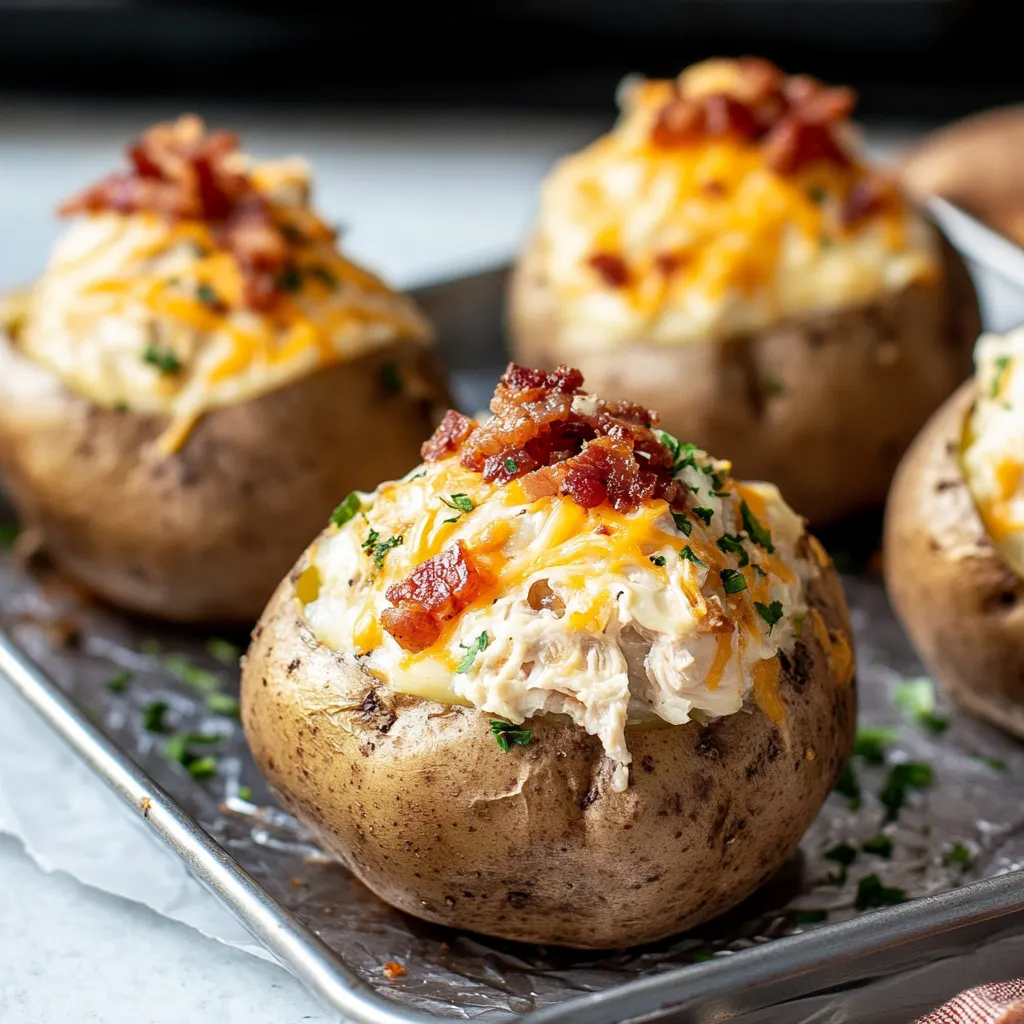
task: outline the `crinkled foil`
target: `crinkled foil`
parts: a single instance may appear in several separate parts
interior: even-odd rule
[[[627,951],[584,953],[512,944],[431,926],[388,908],[315,848],[294,820],[274,805],[253,764],[236,718],[209,712],[204,693],[168,669],[179,657],[217,676],[225,693],[237,693],[239,671],[210,655],[207,635],[135,619],[98,604],[43,567],[24,568],[11,552],[0,551],[0,624],[65,689],[77,705],[214,836],[272,895],[310,927],[372,986],[390,999],[443,1016],[477,1020],[501,1010],[523,1012],[639,978],[737,951],[854,916],[859,881],[869,875],[914,899],[1015,869],[1024,861],[1024,807],[1016,780],[1024,776],[1024,748],[998,731],[953,710],[940,697],[936,715],[950,717],[945,731],[930,730],[892,704],[899,683],[922,669],[891,613],[879,579],[868,571],[844,576],[856,636],[861,723],[898,729],[880,764],[853,758],[862,793],[861,807],[852,810],[849,797],[833,792],[791,861],[760,892],[726,916],[677,939]],[[441,291],[434,298],[448,310],[428,310],[449,327],[448,361],[465,368],[455,382],[464,409],[480,408],[500,368],[494,312],[501,282],[496,278],[470,287],[468,298]],[[924,791],[910,791],[896,821],[885,823],[886,810],[878,798],[894,765],[903,762],[927,763],[935,777]],[[165,753],[167,736],[182,733],[221,734],[221,741],[194,750],[217,757],[214,777],[198,780]],[[863,562],[877,534],[825,537],[837,560],[856,547]],[[157,700],[167,703],[163,733],[144,729],[145,709]],[[883,834],[892,839],[891,857],[863,852],[860,844]],[[843,843],[857,850],[847,868],[825,855]],[[123,692],[112,692],[107,685],[124,668],[134,674]],[[406,975],[389,981],[382,971],[388,960],[403,964]],[[492,326],[488,337],[469,331],[484,315]],[[226,638],[243,647],[246,636]]]

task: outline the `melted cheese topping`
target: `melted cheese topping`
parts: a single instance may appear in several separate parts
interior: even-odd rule
[[[905,203],[869,216],[851,228],[843,227],[841,211],[847,189],[872,175],[866,168],[812,164],[789,178],[768,168],[757,145],[723,137],[671,149],[659,149],[649,140],[660,110],[672,94],[672,81],[645,81],[626,89],[623,113],[613,132],[558,164],[543,188],[537,243],[545,283],[551,288],[569,363],[573,351],[610,348],[642,338],[647,343],[677,345],[764,329],[789,317],[865,303],[938,273],[937,239],[931,227]],[[623,287],[605,282],[590,260],[598,253],[622,259],[629,278]],[[699,92],[709,91],[709,82],[700,82]]]
[[[78,219],[56,245],[49,266],[32,293],[18,340],[27,355],[58,373],[70,387],[104,407],[124,406],[141,412],[170,414],[173,422],[162,442],[166,451],[180,444],[190,425],[207,410],[248,400],[328,365],[350,359],[404,337],[429,343],[431,328],[410,300],[390,290],[382,281],[344,259],[306,205],[308,183],[303,164],[291,162],[253,167],[253,181],[309,240],[295,246],[296,270],[281,301],[269,312],[257,312],[244,304],[242,271],[233,255],[219,248],[204,223],[171,223],[154,215],[102,213]]]
[[[518,481],[499,489],[459,466],[457,458],[422,466],[403,480],[361,495],[363,513],[321,537],[297,586],[312,633],[329,647],[363,656],[367,666],[393,688],[443,702],[467,704],[517,723],[542,712],[566,715],[600,740],[616,765],[613,783],[618,790],[627,786],[630,757],[625,734],[626,723],[659,720],[673,724],[736,713],[750,696],[780,724],[785,714],[778,690],[779,651],[792,648],[796,623],[807,613],[804,583],[814,566],[796,554],[804,525],[771,485],[722,481],[729,464],[712,462],[701,454],[679,473],[710,523],[691,511],[680,528],[664,500],[651,500],[634,512],[620,513],[605,504],[589,511],[561,495],[529,501]],[[389,586],[406,578],[413,568],[460,539],[494,584],[446,626],[437,642],[417,655],[406,652],[379,624]],[[723,534],[742,535],[741,501],[771,535],[773,554],[747,537],[741,557],[717,545]],[[722,570],[741,573],[747,588],[731,595],[724,591]],[[373,551],[389,540],[389,550],[374,563]]]
[[[966,425],[963,441],[962,462],[965,477],[984,525],[993,543],[1016,573],[1024,577],[1024,328],[1018,328],[1004,336],[985,334],[978,341],[975,352],[977,396],[973,412]]]

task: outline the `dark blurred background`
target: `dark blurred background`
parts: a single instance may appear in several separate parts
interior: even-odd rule
[[[612,110],[614,84],[630,70],[666,76],[710,54],[762,53],[789,69],[857,85],[861,93],[860,117],[937,121],[1024,96],[1019,0],[593,0],[456,0],[446,3],[328,3],[308,0],[170,4],[147,0],[65,3],[0,1],[0,92],[107,97],[295,101],[337,109],[383,105],[601,112]]]

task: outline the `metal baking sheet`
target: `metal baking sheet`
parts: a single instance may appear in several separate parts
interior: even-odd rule
[[[132,618],[98,603],[23,551],[0,550],[0,676],[4,676],[123,799],[299,978],[352,1021],[393,1024],[450,1018],[493,1022],[526,1015],[537,1024],[600,1024],[626,1020],[665,1021],[737,1020],[770,1007],[772,1021],[820,1020],[822,1000],[840,1007],[858,999],[858,1019],[868,1019],[877,979],[944,960],[954,965],[1024,929],[1024,810],[1015,781],[1024,774],[1024,747],[990,727],[955,713],[942,702],[924,719],[896,705],[895,698],[921,669],[889,609],[877,573],[877,521],[864,520],[824,537],[844,574],[857,640],[862,723],[885,728],[883,748],[852,759],[861,797],[857,808],[848,791],[832,795],[790,863],[756,895],[726,916],[684,936],[638,949],[598,954],[516,945],[428,925],[388,908],[318,851],[294,820],[274,805],[251,762],[228,698],[239,686],[233,655],[245,636],[215,637]],[[419,290],[418,297],[439,327],[458,402],[469,412],[482,408],[503,365],[501,313],[505,271],[497,271]],[[894,821],[879,798],[897,765],[928,765],[930,784],[910,789]],[[950,968],[934,976],[902,1019],[923,1011],[961,987],[964,971]],[[186,735],[221,737],[187,746],[192,773],[166,751]],[[907,900],[885,910],[855,905],[897,899],[897,889]],[[405,976],[385,978],[386,962],[400,962]],[[879,834],[892,841],[889,857],[877,852]],[[818,993],[813,1012],[801,998]]]

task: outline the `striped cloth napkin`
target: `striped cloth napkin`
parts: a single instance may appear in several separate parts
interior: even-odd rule
[[[919,1020],[915,1024],[1024,1024],[1024,978],[1011,981],[987,984],[968,990]]]

